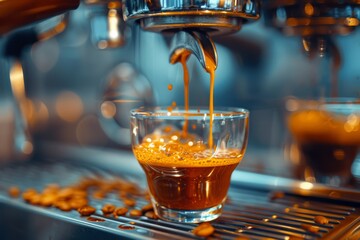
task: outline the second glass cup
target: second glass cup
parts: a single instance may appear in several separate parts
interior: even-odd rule
[[[231,174],[243,158],[247,145],[249,122],[249,113],[246,109],[226,108],[218,108],[214,110],[212,122],[210,121],[209,110],[204,108],[193,108],[187,111],[183,109],[174,109],[170,111],[165,108],[141,108],[131,111],[131,124],[132,146],[134,154],[146,174],[148,186],[155,212],[160,218],[171,221],[195,223],[199,222],[210,221],[220,216],[230,183]]]
[[[288,100],[287,105],[288,113],[288,126],[291,133],[297,144],[301,154],[301,158],[304,162],[307,177],[304,179],[335,186],[345,186],[349,184],[352,178],[351,167],[360,149],[360,100],[349,98],[328,98],[315,100],[292,99]]]

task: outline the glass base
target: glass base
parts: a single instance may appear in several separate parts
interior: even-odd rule
[[[330,186],[337,187],[345,187],[353,183],[354,179],[353,175],[352,175],[351,171],[343,171],[339,172],[336,174],[326,174],[316,171],[312,170],[311,168],[307,167],[304,171],[304,179],[309,182],[311,182],[323,184]]]
[[[223,203],[216,206],[210,208],[198,210],[184,210],[170,209],[166,207],[159,205],[157,202],[153,201],[154,209],[155,213],[157,214],[160,219],[168,221],[187,223],[195,223],[206,222],[211,221],[217,218],[221,215],[223,207]]]
[[[345,176],[337,175],[334,176],[332,175],[329,176],[327,175],[316,174],[314,178],[317,183],[319,183],[335,187],[345,187],[349,185],[353,182],[353,176],[350,174]]]

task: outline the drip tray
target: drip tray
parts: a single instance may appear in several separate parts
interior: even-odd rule
[[[4,167],[0,169],[0,223],[1,239],[44,239],[49,240],[98,239],[203,239],[191,232],[198,224],[183,224],[168,222],[143,216],[133,217],[129,214],[117,217],[104,215],[101,209],[105,203],[110,203],[116,206],[124,206],[124,202],[117,195],[111,194],[105,195],[102,199],[91,197],[89,204],[97,209],[91,218],[83,217],[76,211],[62,211],[54,207],[46,207],[36,206],[26,203],[21,196],[16,198],[8,196],[8,188],[15,185],[23,191],[29,188],[34,188],[39,191],[49,184],[58,184],[62,186],[73,184],[85,177],[94,177],[108,179],[121,177],[127,181],[135,183],[143,188],[145,181],[141,174],[123,168],[114,172],[110,170],[84,164],[57,160],[58,161],[28,162]],[[234,171],[228,199],[221,217],[210,223],[215,227],[215,231],[208,239],[317,239],[360,239],[360,192],[351,190],[331,188],[292,180],[239,171]],[[149,203],[143,195],[137,195],[135,208],[141,208]],[[313,220],[318,216],[324,217],[329,221],[325,224],[317,223]]]

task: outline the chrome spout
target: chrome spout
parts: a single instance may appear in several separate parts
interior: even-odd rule
[[[218,57],[215,44],[214,43],[207,33],[199,31],[187,31],[181,31],[177,32],[174,36],[171,44],[170,55],[170,63],[173,64],[180,62],[182,57],[185,56],[186,59],[193,53],[197,58],[205,70],[209,72],[209,66],[214,64],[216,69],[218,61]]]

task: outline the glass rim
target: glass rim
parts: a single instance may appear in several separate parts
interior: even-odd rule
[[[161,106],[156,107],[141,107],[130,110],[131,117],[166,117],[166,118],[186,116],[189,117],[200,117],[209,116],[209,107],[199,106],[200,107],[194,106],[190,107],[188,112],[184,107],[171,107],[171,111],[169,111],[169,107]],[[250,113],[247,109],[243,108],[231,107],[214,107],[214,117],[235,117],[248,118]]]
[[[328,97],[310,98],[300,98],[292,97],[290,98],[289,98],[285,101],[291,101],[307,103],[320,104],[360,104],[360,96],[359,98],[355,97]]]

